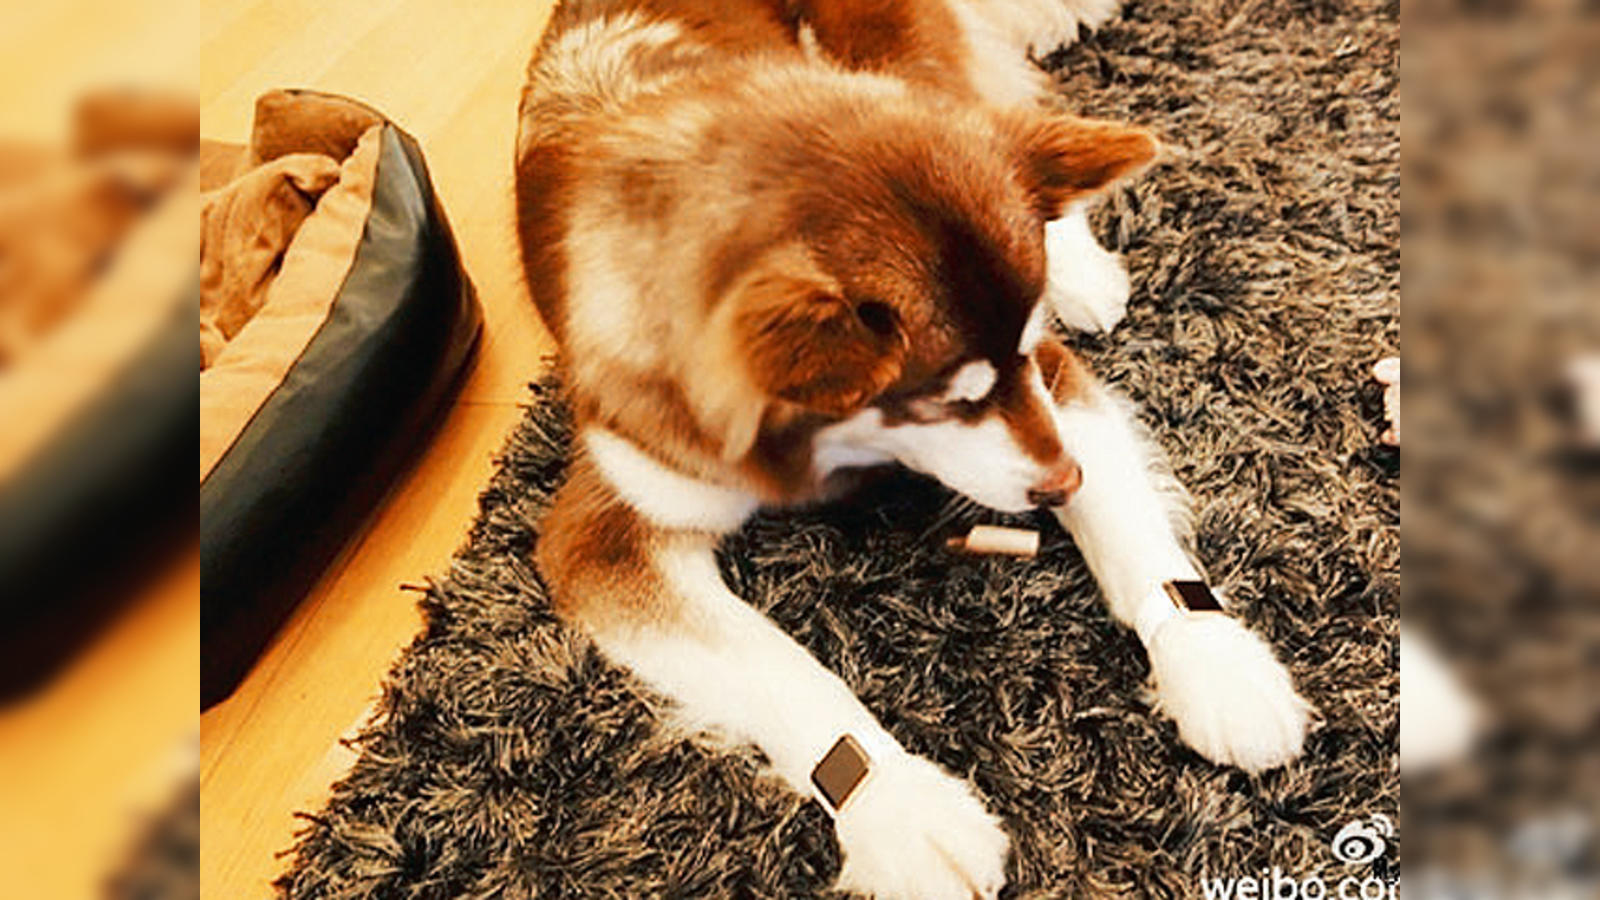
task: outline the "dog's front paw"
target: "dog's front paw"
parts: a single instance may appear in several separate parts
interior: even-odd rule
[[[1049,0],[1042,4],[1024,5],[1017,18],[1021,27],[1017,38],[1037,56],[1042,57],[1057,49],[1073,44],[1078,40],[1080,27],[1085,26],[1093,32],[1118,13],[1122,4],[1121,0]]]
[[[1285,763],[1300,754],[1312,707],[1296,693],[1288,670],[1276,659],[1266,641],[1235,619],[1218,613],[1192,613],[1168,620],[1151,636],[1148,648],[1160,708],[1174,719],[1183,740],[1211,761],[1257,773]]]
[[[1460,759],[1469,752],[1482,724],[1482,713],[1478,702],[1468,694],[1458,678],[1430,644],[1402,628],[1399,641],[1401,719],[1399,733],[1399,753],[1402,772],[1416,773]]]
[[[837,817],[836,828],[843,856],[837,887],[877,898],[905,898],[911,900],[994,898],[1004,885],[1008,838],[968,785],[921,758],[906,755],[882,762]]]
[[[1047,257],[1049,269],[1046,298],[1058,318],[1067,327],[1082,331],[1109,332],[1125,317],[1131,293],[1131,281],[1120,256],[1101,247],[1095,241],[1081,215],[1075,215],[1047,225]],[[1057,226],[1061,229],[1055,232],[1048,230]]]
[[[1071,0],[1067,5],[1079,23],[1093,30],[1097,29],[1119,12],[1122,0]],[[1068,42],[1077,36],[1070,35]]]

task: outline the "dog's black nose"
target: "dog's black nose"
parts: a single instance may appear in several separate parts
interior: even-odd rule
[[[1066,458],[1053,467],[1046,477],[1026,491],[1025,497],[1030,504],[1039,507],[1060,507],[1065,505],[1082,484],[1083,478],[1081,469],[1074,459]]]
[[[1026,496],[1029,503],[1040,507],[1059,507],[1065,505],[1068,499],[1068,492],[1064,489],[1029,489]]]

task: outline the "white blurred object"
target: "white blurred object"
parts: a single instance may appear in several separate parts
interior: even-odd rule
[[[1580,430],[1580,439],[1587,448],[1600,448],[1600,354],[1590,354],[1573,358],[1568,364],[1567,375],[1575,395],[1575,409]]]
[[[1399,357],[1388,357],[1375,364],[1372,369],[1372,374],[1377,381],[1385,385],[1384,400],[1386,418],[1391,425],[1381,438],[1385,443],[1399,447],[1401,430],[1401,362]]]
[[[1400,763],[1402,771],[1415,773],[1457,760],[1466,755],[1480,730],[1481,714],[1477,704],[1429,643],[1402,628],[1400,634],[1400,683],[1401,705],[1400,734]]]

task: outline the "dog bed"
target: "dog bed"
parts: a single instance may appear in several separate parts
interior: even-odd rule
[[[249,147],[203,146],[200,293],[200,482],[204,703],[214,702],[230,692],[290,607],[367,511],[448,399],[477,342],[482,314],[416,141],[380,114],[354,101],[310,91],[278,91],[260,97]]]
[[[1398,458],[1382,441],[1381,389],[1366,373],[1398,346],[1398,7],[1380,0],[1334,3],[1147,0],[1049,62],[1076,112],[1145,123],[1160,131],[1170,155],[1095,211],[1096,230],[1127,255],[1135,287],[1128,319],[1109,337],[1077,340],[1094,367],[1133,399],[1195,497],[1199,554],[1236,609],[1275,646],[1320,714],[1301,760],[1258,778],[1207,763],[1185,747],[1140,691],[1149,666],[1135,636],[1112,622],[1073,544],[1048,520],[1020,520],[1044,532],[1040,556],[1028,561],[952,556],[941,543],[976,522],[1004,522],[910,476],[897,476],[840,505],[754,521],[728,541],[720,560],[727,583],[841,677],[904,745],[971,781],[1013,838],[1006,898],[1205,897],[1204,877],[1236,882],[1277,868],[1290,877],[1383,888],[1396,874],[1397,848],[1352,855],[1333,841],[1348,826],[1370,830],[1373,814],[1397,818]],[[283,897],[808,897],[825,895],[840,862],[826,813],[761,775],[755,754],[693,739],[665,726],[660,701],[553,617],[530,559],[541,515],[562,476],[569,438],[556,390],[542,385],[485,492],[468,543],[421,597],[428,626],[392,669],[354,766],[308,823],[279,887]]]

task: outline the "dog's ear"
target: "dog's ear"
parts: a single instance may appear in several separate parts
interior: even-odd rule
[[[718,442],[724,459],[737,460],[749,452],[770,412],[846,415],[859,409],[898,378],[909,346],[899,315],[888,304],[872,300],[848,301],[839,286],[820,272],[801,243],[791,243],[769,250],[719,296],[710,299],[715,308],[696,360],[682,375],[702,429]]]
[[[897,312],[888,304],[877,300],[849,300],[827,282],[803,276],[769,273],[746,284],[740,296],[734,330],[753,381],[769,397],[829,415],[846,415],[859,409],[898,379],[909,344]]]
[[[1011,114],[1002,120],[1001,129],[1015,144],[1020,179],[1035,201],[1036,208],[1047,221],[1060,217],[1069,203],[1094,193],[1152,161],[1160,148],[1154,137],[1143,129],[1112,122],[1033,113]]]

